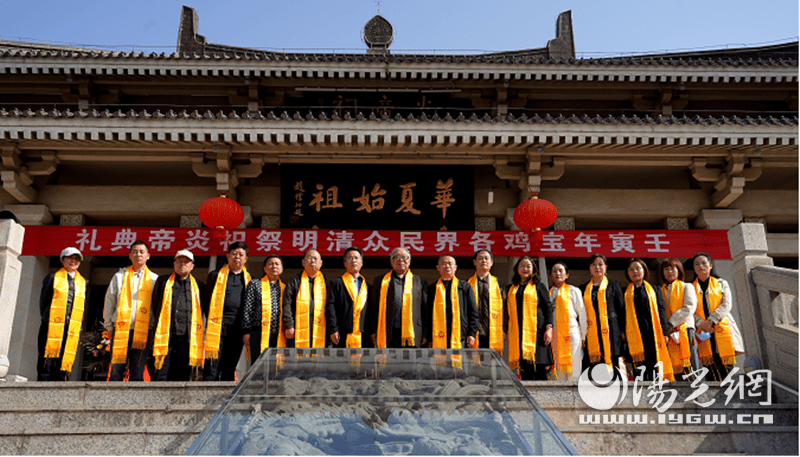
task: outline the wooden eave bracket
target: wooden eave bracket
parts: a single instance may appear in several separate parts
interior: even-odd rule
[[[742,195],[746,182],[758,179],[762,173],[762,163],[761,159],[753,158],[749,160],[749,167],[745,168],[747,161],[743,153],[736,153],[730,154],[726,167],[724,171],[718,170],[718,177],[715,183],[714,187],[716,191],[711,195],[711,202],[715,208],[725,208]]]
[[[205,178],[214,178],[216,182],[216,188],[218,192],[226,194],[231,198],[236,199],[235,189],[238,185],[238,174],[237,169],[232,166],[231,159],[232,153],[229,147],[223,148],[216,145],[217,151],[212,152],[212,161],[206,162],[206,154],[201,152],[191,153],[192,169],[197,176]]]
[[[2,160],[2,164],[6,169],[15,170],[19,169],[23,164],[23,162],[20,156],[20,151],[15,144],[10,146],[3,146],[1,153]]]
[[[257,177],[262,173],[264,164],[264,156],[259,154],[250,154],[249,157],[250,163],[246,165],[236,165],[234,169],[239,178],[253,178]]]
[[[35,203],[38,192],[30,186],[33,182],[25,167],[23,167],[18,170],[6,170],[0,171],[0,177],[3,183],[3,188],[16,199],[22,203]]]
[[[494,157],[493,167],[494,166],[496,175],[501,179],[513,180],[517,180],[522,178],[524,170],[524,166],[520,165],[516,166],[512,166],[508,165],[508,161],[509,157],[506,155],[499,155]]]
[[[48,152],[41,155],[42,161],[38,162],[28,162],[26,165],[28,172],[31,176],[47,176],[55,172],[60,161],[54,152]]]
[[[22,203],[32,203],[36,201],[37,195],[37,191],[32,187],[33,181],[20,155],[20,150],[14,145],[2,147],[1,155],[2,161],[0,165],[0,178],[3,184],[3,188],[18,201]]]
[[[537,175],[541,176],[541,180],[557,180],[561,178],[565,171],[566,158],[559,156],[552,157],[552,162],[548,165],[542,163],[543,155],[538,152],[539,148],[538,146],[535,151],[530,147],[526,156],[526,164],[527,162],[526,173],[529,175]]]

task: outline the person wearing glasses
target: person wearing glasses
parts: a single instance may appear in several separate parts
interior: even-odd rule
[[[328,280],[321,271],[323,262],[320,253],[315,249],[310,249],[305,252],[302,262],[303,271],[291,277],[285,287],[283,297],[282,320],[287,347],[306,348],[326,348],[329,334],[326,330],[327,324],[325,315],[328,291]]]
[[[428,342],[423,333],[423,308],[427,300],[427,281],[423,278],[413,274],[410,269],[411,259],[410,253],[405,248],[395,248],[390,255],[392,270],[384,275],[375,278],[372,289],[373,296],[372,309],[369,313],[370,319],[370,334],[375,347],[380,348],[424,347]]]

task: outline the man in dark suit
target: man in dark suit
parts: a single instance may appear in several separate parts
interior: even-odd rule
[[[373,297],[373,306],[369,312],[370,322],[370,334],[376,347],[381,348],[424,347],[429,341],[422,332],[425,327],[424,319],[430,317],[423,311],[427,300],[427,280],[413,274],[410,269],[411,257],[405,248],[395,248],[390,255],[392,270],[386,274],[375,278],[372,289]]]
[[[333,279],[330,283],[327,301],[327,310],[328,330],[333,347],[344,348],[349,347],[353,348],[372,347],[372,338],[362,338],[368,326],[367,313],[371,303],[370,287],[365,278],[360,274],[363,264],[363,253],[359,247],[348,247],[344,253],[344,265],[347,271],[342,277]]]
[[[436,283],[428,285],[427,298],[427,325],[424,330],[426,336],[432,344],[432,348],[451,348],[451,338],[454,331],[459,332],[461,348],[468,348],[473,346],[475,342],[475,336],[478,331],[479,317],[474,292],[468,282],[459,279],[454,276],[457,270],[455,258],[449,255],[444,255],[439,258],[437,269],[441,277]],[[453,291],[458,303],[459,319],[455,320],[453,311]]]

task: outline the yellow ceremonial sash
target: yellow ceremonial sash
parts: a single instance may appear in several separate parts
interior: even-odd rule
[[[674,381],[672,365],[664,340],[657,309],[657,301],[653,287],[646,281],[643,282],[647,295],[652,325],[652,334],[647,337],[653,337],[656,349],[657,361],[662,362],[662,378],[670,381]],[[633,298],[634,288],[633,283],[630,283],[625,292],[626,316],[626,332],[629,351],[634,364],[639,363],[644,361],[643,335],[640,332]]]
[[[716,341],[718,353],[724,365],[732,365],[736,363],[732,336],[730,332],[730,328],[727,317],[714,326],[714,334]],[[722,302],[722,289],[717,279],[710,275],[708,286],[708,296],[709,312],[713,313]],[[713,351],[711,345],[711,338],[698,344],[698,355],[703,366],[713,365]],[[699,284],[699,280],[697,279],[693,282],[698,298],[697,314],[703,319],[707,319],[704,310],[702,289]]]
[[[673,367],[675,371],[681,371],[686,367],[691,367],[690,352],[690,343],[688,337],[688,332],[686,323],[684,322],[676,328],[679,334],[679,343],[675,343],[671,337],[668,344],[668,349]],[[675,280],[670,284],[668,289],[667,284],[662,285],[662,292],[664,296],[669,298],[666,309],[668,319],[677,311],[683,307],[684,301],[684,291],[683,282],[679,280]]]
[[[489,332],[490,348],[495,350],[502,355],[504,343],[503,340],[503,322],[502,318],[503,312],[503,303],[497,279],[493,276],[489,274]],[[476,300],[476,304],[480,306],[477,283],[477,274],[472,276],[468,282],[472,287]],[[478,334],[476,334],[473,348],[478,348]]]
[[[205,358],[212,359],[218,358],[219,354],[219,350],[225,294],[229,272],[229,266],[225,265],[222,269],[219,270],[212,294],[206,330],[205,351]],[[251,277],[246,268],[243,268],[245,286],[251,281]]]
[[[598,337],[596,324],[598,315],[595,311],[593,302],[591,297],[592,281],[588,283],[584,293],[584,301],[587,318],[587,326],[588,330],[586,342],[590,363],[599,363],[602,359],[607,366],[612,367],[610,338],[609,334],[608,311],[606,299],[606,291],[608,284],[608,279],[604,276],[599,287],[597,295],[598,301],[599,320],[602,337]],[[602,341],[603,348],[602,355],[600,348],[600,341]]]
[[[126,269],[118,299],[116,327],[112,348],[112,364],[127,364],[127,353],[130,334],[132,307],[136,306],[137,311],[134,326],[134,336],[131,348],[136,349],[144,349],[146,346],[149,328],[152,287],[151,271],[145,266],[138,287],[136,304],[134,306],[132,298],[133,293],[131,284],[135,273],[132,266]]]
[[[153,351],[156,369],[161,369],[168,352],[171,324],[172,293],[176,275],[174,272],[166,281],[158,322],[154,339]],[[189,365],[193,367],[202,367],[204,362],[203,350],[204,352],[202,312],[200,305],[200,292],[199,287],[194,277],[190,275],[191,314],[190,321],[190,344]]]
[[[272,304],[271,303],[271,288],[269,278],[265,275],[261,280],[261,297],[262,295],[261,306],[262,314],[261,330],[260,351],[262,352],[269,347],[269,343],[271,332]],[[282,348],[286,348],[286,342],[283,328],[282,315],[283,294],[285,287],[284,283],[278,279],[280,290],[280,298],[279,302],[281,309],[281,317],[279,320],[279,327],[277,347]],[[252,354],[251,358],[254,362],[258,355]]]
[[[520,345],[520,335],[519,320],[517,316],[518,308],[516,293],[518,289],[518,285],[512,285],[508,294],[509,324],[509,365],[511,369],[519,368],[520,352],[520,347],[522,348],[522,358],[530,363],[535,363],[535,357],[537,337],[538,313],[538,301],[536,284],[526,283],[523,295],[522,318],[522,344]]]
[[[363,310],[366,305],[367,297],[367,285],[365,280],[357,295],[355,292],[355,278],[347,271],[342,277],[343,282],[353,302],[353,332],[346,337],[346,348],[361,348],[361,315]]]
[[[433,323],[432,348],[444,349],[448,348],[446,335],[447,335],[446,314],[446,291],[443,283],[440,277],[436,284],[436,290],[433,309]],[[461,328],[460,309],[458,299],[458,279],[454,276],[451,283],[451,303],[452,325],[450,341],[450,349],[461,349]],[[461,355],[452,355],[452,366],[458,368],[462,368]]]
[[[570,299],[569,295],[570,289],[568,284],[564,283],[558,289],[555,302],[555,308],[556,326],[555,330],[556,336],[556,347],[557,351],[556,358],[559,371],[567,374],[572,373],[572,363],[573,363],[571,347],[569,310]],[[553,289],[551,288],[551,295]]]
[[[409,270],[404,277],[404,282],[402,300],[402,346],[414,346],[415,342],[415,338],[413,322],[413,273]],[[386,314],[388,286],[390,284],[392,272],[386,274],[382,280],[379,301],[379,312],[377,330],[377,348],[387,348]]]
[[[309,322],[310,292],[308,285],[308,277],[307,272],[303,271],[296,301],[295,332],[295,348],[309,348],[310,339]],[[314,279],[313,291],[315,304],[314,309],[313,340],[310,347],[315,348],[324,348],[326,335],[326,323],[324,314],[327,296],[327,292],[324,277],[322,273],[318,272]]]
[[[61,346],[64,334],[64,327],[69,289],[68,274],[66,269],[62,268],[54,275],[53,291],[48,326],[47,339],[44,358],[58,358],[61,351]],[[83,318],[86,284],[84,279],[76,270],[74,278],[74,291],[73,304],[60,371],[71,372],[75,357]]]

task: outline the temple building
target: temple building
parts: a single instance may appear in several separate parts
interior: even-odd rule
[[[719,247],[715,266],[725,278],[731,263],[724,231],[743,221],[763,223],[775,265],[798,268],[798,42],[759,47],[588,59],[576,58],[571,11],[558,16],[554,36],[544,47],[483,54],[397,54],[390,51],[394,31],[388,19],[376,15],[363,27],[364,53],[284,53],[214,44],[201,35],[197,12],[183,6],[175,54],[144,54],[0,41],[0,148],[2,152],[0,208],[12,211],[26,228],[22,276],[15,313],[9,358],[14,372],[35,380],[36,338],[40,320],[38,306],[42,278],[60,267],[55,250],[31,241],[37,233],[62,247],[78,246],[86,257],[80,270],[90,283],[84,329],[98,328],[105,291],[114,272],[129,264],[127,247],[134,235],[151,244],[151,268],[159,274],[170,273],[175,250],[193,246],[197,259],[194,275],[203,281],[222,253],[198,218],[198,206],[221,193],[241,204],[245,213],[241,234],[251,248],[248,268],[260,278],[264,257],[272,251],[285,256],[285,278],[301,270],[298,254],[310,246],[323,249],[323,272],[333,277],[344,272],[340,254],[348,243],[367,249],[364,274],[369,279],[390,270],[388,249],[412,245],[412,270],[432,281],[439,277],[434,267],[437,254],[455,252],[462,280],[474,274],[471,253],[488,240],[495,240],[495,274],[508,281],[516,257],[533,251],[543,268],[553,259],[565,259],[573,270],[569,282],[577,286],[589,279],[586,258],[595,251],[610,256],[609,275],[625,284],[624,258],[641,256],[654,265],[668,256],[690,259],[693,252]],[[539,241],[514,235],[513,210],[533,193],[555,204],[559,217]]]

